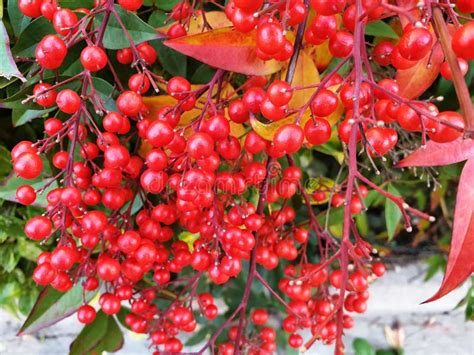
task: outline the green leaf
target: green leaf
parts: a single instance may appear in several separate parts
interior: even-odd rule
[[[396,229],[402,217],[402,213],[397,205],[391,200],[387,197],[385,204],[385,218],[387,229],[388,237],[390,241],[394,237]],[[392,184],[388,184],[388,192],[396,196],[400,196],[400,194],[396,188]]]
[[[361,338],[357,338],[353,341],[352,345],[355,355],[375,355],[375,350],[367,340]]]
[[[108,316],[101,311],[98,311],[95,321],[85,326],[75,340],[70,344],[70,355],[80,355],[92,353],[113,352],[118,351],[123,346],[124,338],[122,333],[114,317]]]
[[[12,51],[15,56],[24,57],[35,57],[35,49],[38,43],[42,40],[45,35],[50,34],[54,34],[56,33],[50,21],[43,17],[39,17],[31,22],[23,31],[20,35],[18,40]]]
[[[23,15],[20,11],[18,7],[18,0],[8,0],[7,9],[8,16],[15,36],[18,37],[28,25],[31,21],[31,18]]]
[[[17,335],[31,334],[50,326],[71,315],[83,304],[83,294],[84,290],[80,284],[78,284],[65,293],[60,292],[50,287],[44,288],[39,295],[31,312]],[[94,297],[97,292],[87,292],[85,295],[85,301],[88,302]]]
[[[3,177],[7,175],[11,172],[12,168],[11,160],[10,159],[10,153],[8,149],[3,146],[0,145],[0,177]]]
[[[36,289],[32,288],[31,288],[27,290],[21,290],[23,291],[18,300],[18,305],[19,311],[26,316],[33,306],[37,295]]]
[[[85,8],[91,8],[95,5],[93,0],[59,0],[57,4],[61,7],[65,7],[70,9]]]
[[[36,261],[38,255],[42,252],[41,248],[38,247],[38,243],[28,240],[24,238],[19,238],[17,242],[17,247],[19,255],[24,258],[34,262]]]
[[[23,76],[18,69],[16,64],[12,56],[10,46],[10,42],[8,34],[2,20],[0,23],[0,77],[3,77],[9,80],[16,77],[24,82],[27,80]]]
[[[151,14],[149,19],[148,20],[148,24],[153,27],[157,28],[165,26],[168,16],[165,12],[158,10],[156,10]]]
[[[366,25],[365,30],[365,34],[377,37],[383,37],[395,39],[398,39],[399,37],[389,24],[381,20],[371,22]]]
[[[446,260],[444,256],[442,255],[434,255],[427,259],[428,268],[426,272],[424,280],[425,282],[429,280],[433,277],[439,272],[443,271],[446,265]]]
[[[0,249],[0,266],[8,273],[12,272],[14,270],[18,263],[20,259],[20,255],[18,253],[16,249],[16,245],[12,243],[6,243],[8,244],[3,244]]]
[[[129,34],[135,43],[138,44],[146,41],[150,41],[159,38],[159,36],[154,28],[146,23],[133,13],[125,10],[118,5],[115,5],[115,8]],[[105,48],[115,50],[130,47],[130,43],[123,31],[122,28],[116,18],[112,14],[110,18],[104,35],[103,44]],[[99,14],[94,17],[94,26],[99,27],[103,20],[104,16],[103,14]]]
[[[326,143],[322,145],[318,145],[313,147],[313,149],[321,153],[334,157],[339,164],[341,164],[344,160],[344,154],[342,151],[341,145],[338,138],[337,137],[337,130],[334,128],[332,132],[330,140]]]
[[[191,82],[192,82],[196,84],[204,84],[210,81],[213,76],[215,73],[215,69],[214,69],[209,66],[205,64],[201,64],[194,72],[193,77],[192,75]]]
[[[163,1],[158,1],[156,2],[156,6],[160,9],[168,12],[171,11],[174,6],[175,5],[182,0],[165,0]]]
[[[158,54],[159,59],[164,69],[169,73],[175,76],[181,76],[185,77],[187,72],[187,58],[182,54],[166,46],[160,41],[156,41],[149,43],[154,47]]]
[[[46,114],[51,112],[56,108],[51,108],[41,110],[23,109],[13,109],[12,114],[12,118],[13,126],[16,127],[23,125],[37,118],[43,117]]]
[[[7,201],[17,202],[16,197],[16,189],[20,186],[27,184],[31,185],[35,190],[42,188],[50,179],[43,177],[31,180],[27,180],[22,178],[17,177],[12,173],[8,178],[4,180],[0,186],[0,199],[9,200]],[[55,180],[42,194],[37,193],[37,198],[33,205],[39,207],[46,207],[47,203],[46,197],[47,193],[58,186]]]
[[[106,336],[103,339],[98,345],[96,349],[97,353],[109,352],[107,353],[115,352],[119,350],[123,347],[124,341],[124,337],[122,332],[116,320],[112,317],[108,317],[108,324]]]
[[[24,221],[16,217],[12,216],[6,216],[0,215],[0,243],[10,237],[16,238],[20,237],[24,237],[23,227]]]
[[[210,325],[202,327],[202,328],[196,333],[186,341],[186,345],[189,346],[193,346],[198,344],[204,341],[215,331],[216,331],[216,328],[211,325]]]
[[[69,355],[80,355],[87,354],[91,352],[97,347],[107,334],[108,324],[108,316],[101,311],[97,313],[95,320],[91,323],[86,325],[82,330],[75,340],[71,343]]]

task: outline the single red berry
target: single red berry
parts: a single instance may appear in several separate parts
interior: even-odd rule
[[[84,324],[88,324],[93,322],[96,316],[96,312],[94,308],[92,306],[88,305],[83,305],[78,309],[77,314],[78,321]]]
[[[52,232],[52,225],[51,220],[44,216],[36,216],[29,219],[24,228],[25,233],[27,237],[33,240],[42,240],[50,236]]]
[[[19,202],[24,205],[31,205],[36,199],[36,193],[33,187],[29,185],[23,185],[19,187],[18,187],[16,191],[16,197],[18,201]]]
[[[433,38],[429,30],[422,28],[414,27],[405,32],[400,39],[398,45],[398,49],[401,56],[408,60],[412,61],[416,61],[420,60],[426,56],[431,49],[433,42]]]
[[[43,162],[40,156],[35,153],[25,152],[15,159],[13,163],[13,168],[16,174],[21,177],[25,179],[34,179],[38,177],[41,173],[43,168]]]
[[[54,105],[56,100],[57,94],[57,93],[54,89],[50,89],[52,85],[45,83],[39,83],[34,86],[33,93],[35,95],[35,99],[37,103],[41,106],[46,107],[50,107]]]
[[[81,53],[80,58],[81,63],[85,69],[90,70],[88,71],[94,72],[98,71],[104,68],[107,64],[107,55],[103,49],[95,45],[91,45],[84,48]]]
[[[321,145],[326,143],[330,139],[331,135],[331,127],[329,123],[326,119],[316,117],[311,119],[305,124],[304,129],[304,133],[306,138],[308,142],[314,145]]]
[[[81,99],[77,93],[70,89],[64,89],[58,93],[56,100],[59,109],[65,113],[69,114],[73,114],[79,111],[81,104]]]
[[[78,23],[78,18],[76,14],[71,9],[61,8],[56,10],[53,15],[53,25],[57,33],[63,36],[65,36],[69,34],[74,26]]]
[[[117,107],[121,113],[127,116],[136,116],[141,110],[143,105],[143,101],[141,95],[133,91],[125,91],[119,95],[116,101]]]
[[[131,11],[135,11],[139,9],[142,5],[143,4],[143,0],[118,0],[119,5],[123,7],[126,10]]]
[[[285,43],[285,38],[283,33],[283,29],[279,23],[274,21],[272,22],[267,22],[257,28],[257,36],[256,40],[257,48],[269,55],[273,55],[279,52],[284,47]]]
[[[40,42],[37,46],[35,52],[35,56],[40,66],[46,69],[56,69],[60,67],[64,60],[66,56],[68,51],[67,47],[62,39],[54,35],[46,35]]]

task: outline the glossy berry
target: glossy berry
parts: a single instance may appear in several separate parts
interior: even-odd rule
[[[447,80],[452,80],[453,76],[451,69],[448,62],[446,61],[441,64],[440,71],[441,75]],[[458,58],[457,60],[461,73],[462,77],[466,75],[469,69],[469,67],[467,61],[461,58]]]
[[[83,305],[78,309],[77,314],[78,321],[84,324],[88,324],[93,322],[96,316],[96,312],[94,308],[92,306],[88,305]]]
[[[43,216],[35,216],[28,221],[25,225],[24,230],[27,237],[33,240],[42,240],[50,236],[52,232],[52,223],[47,217]]]
[[[268,22],[258,27],[256,41],[258,49],[269,55],[273,55],[280,51],[283,47],[285,43],[285,39],[283,34],[283,30],[280,24],[273,22]]]
[[[38,177],[41,173],[43,168],[43,162],[40,156],[35,153],[25,152],[16,158],[13,163],[13,168],[16,174],[21,177],[25,179],[34,179]]]
[[[131,11],[135,11],[139,9],[142,5],[143,4],[143,0],[118,0],[119,5],[123,7],[126,10]]]
[[[321,145],[326,143],[330,139],[331,135],[331,127],[329,123],[326,119],[316,117],[307,121],[304,127],[304,134],[308,142],[314,145]]]
[[[34,188],[29,185],[23,185],[19,187],[18,187],[16,191],[16,197],[18,201],[19,202],[24,205],[31,205],[36,199],[36,193],[34,189]]]
[[[452,39],[451,45],[456,55],[461,58],[467,60],[474,60],[474,21],[470,21],[462,26],[453,34]]]
[[[68,89],[64,89],[58,93],[56,100],[59,109],[65,113],[69,114],[73,114],[77,112],[80,108],[81,104],[81,99],[77,93],[72,90]]]
[[[46,35],[40,42],[37,46],[35,52],[36,60],[38,61],[39,65],[46,69],[56,69],[60,67],[64,60],[66,56],[68,51],[64,41],[60,38],[54,35]]]
[[[54,89],[51,89],[52,85],[45,83],[39,83],[34,86],[33,93],[35,95],[35,99],[37,103],[41,106],[46,107],[50,107],[54,105],[56,101],[57,93]]]
[[[415,27],[405,32],[400,39],[398,45],[398,49],[401,56],[408,60],[413,61],[419,60],[425,57],[431,49],[433,43],[433,39],[431,34],[428,29]]]
[[[34,18],[41,16],[41,8],[42,0],[18,0],[18,7],[21,13],[26,16]]]
[[[92,72],[98,71],[104,68],[107,64],[107,55],[103,49],[97,46],[91,45],[93,46],[88,46],[82,50],[80,57],[81,64],[85,67],[84,68]]]

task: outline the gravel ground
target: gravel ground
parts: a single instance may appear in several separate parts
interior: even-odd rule
[[[356,325],[345,338],[349,354],[351,354],[350,345],[355,336],[365,338],[376,348],[388,348],[386,332],[399,335],[406,355],[474,355],[474,323],[464,323],[463,310],[452,310],[466,292],[466,287],[457,290],[437,302],[424,305],[419,304],[435,292],[441,280],[441,274],[426,283],[423,282],[424,264],[412,264],[390,270],[385,277],[371,285],[371,296],[368,306],[368,310],[364,315],[356,317]],[[73,316],[35,336],[16,337],[15,335],[23,320],[13,318],[7,313],[0,311],[0,354],[67,354],[70,343],[80,331],[81,327]],[[149,354],[145,338],[126,331],[126,342],[119,354]],[[321,355],[332,354],[332,349],[317,345],[305,354]],[[389,332],[396,325],[399,331]],[[189,351],[199,349],[199,345],[193,349],[185,349]]]

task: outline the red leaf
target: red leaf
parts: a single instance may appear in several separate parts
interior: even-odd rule
[[[418,167],[441,166],[457,163],[474,157],[474,140],[461,138],[449,143],[437,143],[429,140],[424,148],[420,148],[395,165],[398,168],[417,166]]]
[[[458,188],[454,218],[454,222],[451,245],[445,275],[441,286],[437,293],[425,302],[430,302],[438,299],[444,296],[464,282],[474,270],[474,184],[472,184],[472,178],[474,175],[474,159],[469,159],[465,165],[462,172]]]
[[[440,45],[436,43],[433,47],[433,52],[428,54],[414,66],[408,69],[398,71],[396,75],[396,80],[399,85],[400,89],[398,93],[401,96],[409,99],[413,99],[418,97],[426,91],[438,77],[440,71],[440,67],[444,60],[444,55]]]
[[[163,42],[165,45],[177,51],[200,61],[213,67],[248,75],[266,75],[274,73],[281,69],[282,63],[274,60],[264,61],[260,59],[256,56],[256,32],[244,33],[239,32],[230,27],[211,30],[207,32],[182,37]]]

